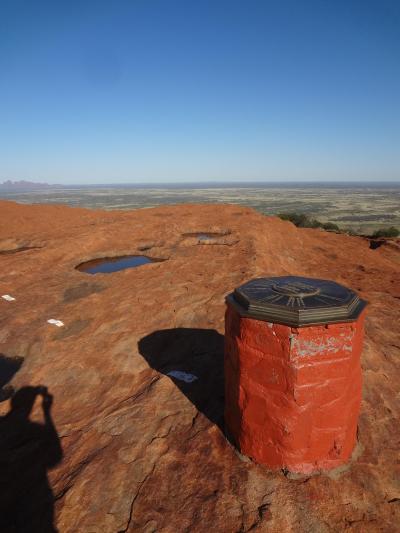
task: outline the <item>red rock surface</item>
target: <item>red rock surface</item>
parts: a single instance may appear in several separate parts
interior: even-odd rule
[[[225,423],[227,430],[242,453],[259,463],[274,469],[280,468],[292,472],[305,474],[336,468],[347,462],[355,447],[362,388],[360,360],[363,336],[364,312],[354,322],[297,328],[243,317],[228,303],[225,325]]]
[[[1,256],[0,293],[15,296],[13,303],[0,299],[0,345],[2,373],[14,388],[44,385],[53,396],[53,405],[44,390],[36,399],[31,415],[6,401],[0,402],[1,505],[7,504],[11,521],[35,512],[36,520],[30,530],[50,531],[54,500],[54,522],[60,532],[242,532],[249,531],[288,532],[392,532],[400,529],[399,416],[399,314],[400,298],[398,249],[384,245],[373,251],[365,239],[295,227],[291,224],[238,206],[189,205],[124,212],[93,211],[56,206],[27,206],[0,201],[0,250],[10,252]],[[224,298],[233,288],[254,277],[288,275],[331,279],[355,289],[370,303],[366,320],[366,336],[362,358],[363,392],[356,453],[351,464],[335,473],[293,479],[241,459],[223,436],[223,360]],[[108,275],[88,275],[73,268],[89,259],[134,253],[169,260]],[[166,376],[172,370],[183,370],[199,377],[191,384]],[[222,233],[204,242],[183,233]],[[45,322],[52,317],[64,321],[62,329]],[[22,400],[29,406],[29,389]]]

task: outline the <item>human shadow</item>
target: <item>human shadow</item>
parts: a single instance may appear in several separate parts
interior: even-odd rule
[[[173,376],[168,376],[193,404],[199,412],[201,412],[224,433],[224,337],[215,330],[207,329],[176,328],[156,331],[141,339],[138,344],[139,352],[145,359],[150,367],[165,375],[172,371],[179,371],[194,375],[199,379],[188,383]]]
[[[0,352],[0,402],[4,401],[10,398],[14,392],[14,388],[7,384],[13,377],[23,364],[24,358],[22,357],[8,357]]]
[[[46,387],[35,387],[27,386],[18,390],[11,398],[11,407],[8,413],[0,418],[0,533],[57,533],[53,522],[54,514],[54,497],[47,476],[47,471],[57,465],[62,460],[62,450],[59,438],[51,416],[52,396],[48,392]],[[30,420],[30,415],[37,396],[41,396],[44,423],[38,423]]]

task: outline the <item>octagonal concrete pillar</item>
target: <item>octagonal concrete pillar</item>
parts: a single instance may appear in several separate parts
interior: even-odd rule
[[[365,302],[352,291],[331,281],[291,277],[265,278],[253,280],[236,289],[227,299],[225,343],[225,421],[227,430],[242,453],[269,467],[304,473],[335,468],[348,460],[355,445],[362,386],[360,360],[362,345]]]

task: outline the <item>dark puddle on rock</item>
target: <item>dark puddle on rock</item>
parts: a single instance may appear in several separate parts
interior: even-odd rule
[[[383,245],[386,244],[386,240],[370,240],[369,243],[369,248],[374,250],[377,249]]]
[[[75,268],[78,270],[89,274],[106,273],[112,273],[126,269],[138,267],[146,264],[165,261],[161,259],[150,258],[146,256],[138,255],[134,255],[132,256],[123,256],[97,259],[82,263]]]

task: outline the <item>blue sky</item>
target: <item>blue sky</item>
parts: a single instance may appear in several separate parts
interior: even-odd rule
[[[319,0],[235,1],[175,0],[85,1],[0,0],[0,180],[19,179],[57,183],[101,183],[224,180],[283,180],[400,180],[400,2],[396,0]]]

